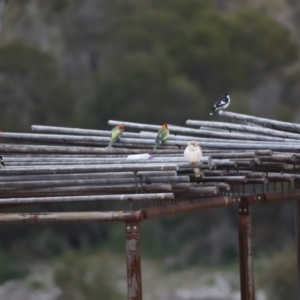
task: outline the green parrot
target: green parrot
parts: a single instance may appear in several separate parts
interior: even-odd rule
[[[110,142],[108,146],[108,148],[111,148],[114,142],[120,138],[122,134],[125,129],[125,126],[121,125],[119,125],[115,127],[111,130],[111,138]]]
[[[156,150],[162,142],[168,139],[169,135],[169,131],[168,126],[167,124],[163,124],[161,128],[159,130],[156,138],[154,148],[152,149]]]

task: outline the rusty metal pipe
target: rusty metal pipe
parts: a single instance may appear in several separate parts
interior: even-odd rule
[[[126,234],[126,246],[127,268],[127,300],[142,300],[142,288],[141,265],[141,258],[140,243],[139,222],[126,222],[125,226]]]
[[[142,211],[111,211],[109,212],[63,212],[41,213],[10,213],[0,214],[0,223],[41,223],[80,222],[105,221],[122,221],[120,222],[129,221],[141,221],[145,218]]]
[[[268,192],[264,194],[265,200],[265,202],[274,202],[279,201],[296,200],[300,200],[300,191],[299,189],[297,190],[290,190],[274,192]]]
[[[297,262],[298,280],[298,296],[299,298],[300,288],[300,205],[299,200],[296,200],[295,203],[295,230],[297,249]],[[294,185],[295,183],[295,188],[298,189],[300,188],[300,180],[298,179],[296,179]]]
[[[219,207],[231,206],[233,203],[233,198],[229,197],[221,196],[223,197],[205,198],[201,199],[197,198],[193,199],[196,201],[185,202],[181,202],[176,204],[160,207],[154,207],[142,210],[146,219],[164,216],[173,214],[206,209],[210,208]],[[184,194],[182,197],[184,198]]]
[[[296,200],[300,200],[300,189],[295,189],[297,190],[290,190],[274,192],[270,192],[253,194],[248,195],[242,198],[245,202],[246,203],[251,204],[263,202],[276,202],[283,201]]]
[[[248,204],[240,204],[239,207],[238,223],[239,229],[239,251],[240,273],[240,278],[241,300],[255,300],[254,274],[253,273],[253,255],[252,251],[251,230],[251,221],[250,209]]]

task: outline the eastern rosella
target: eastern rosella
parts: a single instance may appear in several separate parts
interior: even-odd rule
[[[230,97],[228,93],[226,93],[223,98],[222,98],[216,102],[215,103],[212,108],[210,114],[211,115],[213,115],[214,112],[218,110],[223,110],[227,108],[229,106],[230,102]]]
[[[157,149],[162,142],[168,139],[169,135],[169,131],[168,126],[167,124],[163,124],[161,128],[159,129],[155,142],[154,148],[153,148],[154,150]]]
[[[118,140],[121,136],[124,130],[125,130],[125,126],[121,125],[119,125],[115,127],[111,130],[111,138],[110,142],[108,146],[108,148],[111,148],[114,142]]]
[[[188,160],[190,164],[195,164],[201,161],[202,155],[201,147],[194,141],[190,141],[184,152],[184,157]],[[201,170],[199,169],[201,168],[194,168],[193,170],[194,172],[196,177],[200,177]]]

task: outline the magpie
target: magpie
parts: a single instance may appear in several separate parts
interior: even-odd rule
[[[216,102],[215,103],[212,108],[210,114],[211,115],[213,115],[214,112],[218,110],[223,110],[227,108],[229,106],[230,102],[230,97],[228,93],[226,93],[223,98],[222,98]]]
[[[0,169],[5,167],[5,165],[2,157],[0,154]]]

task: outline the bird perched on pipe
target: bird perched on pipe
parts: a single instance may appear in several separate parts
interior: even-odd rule
[[[4,168],[5,166],[2,156],[0,156],[0,169]]]
[[[161,128],[159,130],[157,134],[156,141],[155,139],[155,144],[153,149],[156,150],[162,142],[168,139],[169,135],[169,131],[168,126],[167,124],[163,124]]]
[[[202,157],[202,152],[201,148],[197,143],[196,141],[190,141],[187,146],[184,152],[184,156],[188,161],[190,164],[194,164],[199,163]],[[196,177],[200,177],[201,172],[200,168],[194,168],[193,170],[195,174]]]
[[[111,137],[110,142],[108,146],[108,148],[111,148],[114,142],[118,140],[122,135],[124,130],[125,130],[125,126],[123,125],[117,125],[119,126],[115,126],[111,131]]]
[[[223,98],[222,98],[217,101],[216,101],[211,110],[210,115],[213,115],[214,112],[219,110],[223,110],[227,108],[229,106],[230,102],[230,97],[228,93],[226,93]]]

